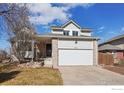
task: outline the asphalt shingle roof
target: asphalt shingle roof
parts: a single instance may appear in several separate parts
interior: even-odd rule
[[[110,42],[124,38],[124,34],[122,35],[120,35],[112,38],[98,45],[100,46],[106,44]]]

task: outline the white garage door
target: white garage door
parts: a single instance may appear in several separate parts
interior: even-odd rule
[[[64,49],[59,49],[59,64],[60,66],[65,65],[93,65],[93,50],[89,50],[91,49],[87,50],[72,50],[66,49],[68,50]]]

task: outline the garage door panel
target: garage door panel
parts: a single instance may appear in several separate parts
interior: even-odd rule
[[[59,63],[60,67],[62,65],[93,65],[93,50],[66,50],[62,49],[64,50],[60,49],[59,52]]]

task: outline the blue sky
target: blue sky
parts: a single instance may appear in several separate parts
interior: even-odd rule
[[[99,43],[109,39],[115,36],[119,35],[124,34],[124,4],[103,4],[83,4],[79,3],[81,4],[29,4],[28,7],[30,12],[30,16],[29,16],[31,23],[35,24],[36,32],[37,30],[38,34],[42,34],[50,32],[50,26],[55,25],[61,25],[70,19],[76,21],[81,27],[85,27],[92,28],[92,36],[96,36],[100,38],[101,39],[99,42]],[[0,40],[0,48],[4,49],[9,47],[9,45],[7,41],[7,34],[5,33],[5,29],[0,28],[0,31],[3,31]],[[5,22],[4,22],[2,17],[0,17],[0,25],[5,25]]]

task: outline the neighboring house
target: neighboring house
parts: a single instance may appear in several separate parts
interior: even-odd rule
[[[117,62],[116,63],[120,61],[120,60],[124,58],[124,35],[120,35],[120,36],[115,37],[103,43],[99,44],[99,49],[98,47],[99,52],[108,53],[112,53],[114,57],[115,61],[113,62]]]
[[[96,37],[92,37],[91,34],[91,29],[87,28],[81,28],[78,24],[71,20],[61,26],[52,26],[51,28],[52,32],[51,34],[41,35],[36,35],[36,40],[40,42],[38,43],[37,44],[38,48],[40,52],[40,54],[39,52],[40,57],[49,58],[51,58],[52,64],[54,68],[57,68],[59,66],[73,66],[90,65],[96,65],[99,63],[97,62],[98,48],[97,41],[100,40]]]

